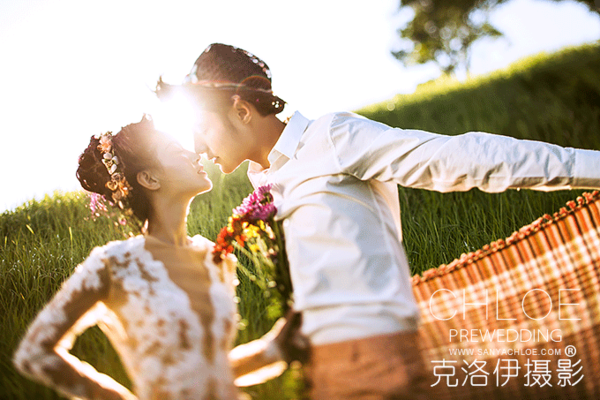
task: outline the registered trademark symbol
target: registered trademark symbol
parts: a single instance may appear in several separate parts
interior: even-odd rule
[[[575,346],[571,345],[568,345],[565,349],[565,353],[568,357],[572,357],[576,354],[576,350]]]

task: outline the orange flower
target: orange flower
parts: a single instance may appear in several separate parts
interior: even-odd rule
[[[112,199],[117,203],[127,197],[131,189],[125,177],[118,173],[116,173],[111,176],[111,180],[106,183],[106,187],[112,191]]]

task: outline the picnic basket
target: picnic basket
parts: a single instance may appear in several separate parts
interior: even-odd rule
[[[494,242],[473,253],[463,255],[449,264],[432,269],[412,278],[413,290],[421,311],[420,341],[431,381],[429,385],[433,398],[488,399],[552,398],[563,399],[595,399],[600,397],[600,194],[586,193],[553,215],[546,215],[516,232],[507,239]]]

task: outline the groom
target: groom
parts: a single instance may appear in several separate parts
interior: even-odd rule
[[[310,339],[311,355],[306,371],[313,399],[378,399],[423,398],[429,377],[418,347],[418,308],[412,293],[408,263],[402,244],[397,185],[441,191],[465,191],[475,187],[490,192],[499,192],[511,188],[554,190],[573,188],[600,188],[600,152],[570,149],[549,144],[480,133],[446,136],[421,131],[397,129],[348,113],[333,113],[311,121],[297,111],[286,123],[276,117],[285,103],[272,93],[270,69],[263,61],[244,50],[223,44],[212,44],[200,55],[183,85],[176,87],[159,82],[157,93],[161,96],[173,90],[184,90],[196,105],[198,120],[194,135],[196,151],[214,161],[224,173],[232,173],[244,160],[250,160],[248,175],[254,186],[270,183],[278,211],[277,218],[283,220],[296,309],[303,315],[302,333]]]

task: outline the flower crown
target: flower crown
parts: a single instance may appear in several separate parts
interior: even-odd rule
[[[112,141],[113,136],[112,136],[111,132],[106,132],[99,137],[100,144],[97,147],[102,155],[102,162],[105,166],[109,174],[111,179],[106,183],[106,187],[112,192],[112,201],[122,209],[126,208],[124,202],[132,189],[131,185],[127,181],[124,174],[119,171],[119,161],[113,150]]]

